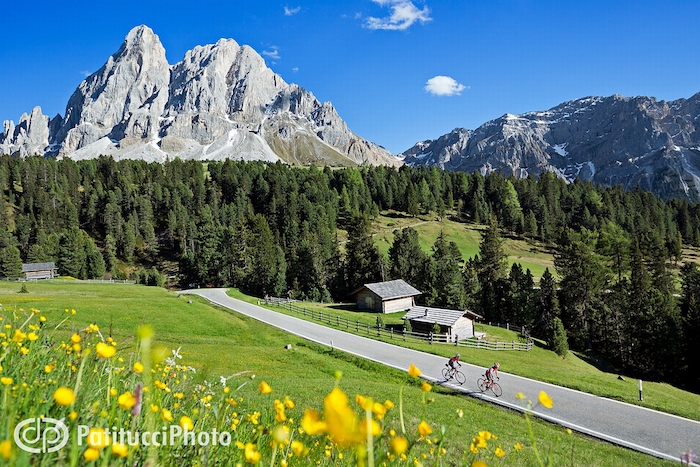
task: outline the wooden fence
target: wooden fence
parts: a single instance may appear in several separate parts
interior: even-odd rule
[[[533,340],[526,335],[519,341],[491,341],[480,339],[462,339],[457,335],[453,338],[441,333],[429,333],[407,332],[403,329],[397,330],[390,326],[379,326],[366,323],[362,323],[358,320],[352,320],[318,310],[308,308],[295,304],[296,301],[273,297],[266,297],[262,303],[283,308],[289,311],[338,328],[353,331],[358,334],[417,342],[436,344],[448,344],[470,348],[475,348],[491,350],[504,350],[527,351],[531,350],[533,346]],[[506,329],[517,330],[521,328],[511,326]]]

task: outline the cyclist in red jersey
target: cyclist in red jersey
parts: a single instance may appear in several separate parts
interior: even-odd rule
[[[501,365],[497,362],[495,362],[492,367],[488,368],[486,371],[485,375],[490,386],[494,381],[494,377],[499,380],[498,371]]]
[[[461,368],[461,363],[459,362],[460,356],[459,352],[458,354],[457,352],[454,356],[449,359],[447,364],[451,369],[452,371],[456,370],[456,365],[459,365]]]

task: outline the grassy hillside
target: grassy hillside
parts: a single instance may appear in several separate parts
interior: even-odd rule
[[[161,289],[119,284],[91,284],[74,282],[28,283],[29,294],[18,294],[20,284],[0,282],[0,300],[7,316],[34,307],[47,317],[46,328],[59,339],[67,339],[74,331],[96,322],[104,335],[111,334],[125,352],[135,348],[134,332],[142,323],[153,325],[157,344],[173,349],[181,348],[182,363],[198,368],[196,379],[216,383],[220,377],[250,371],[232,379],[238,383],[251,382],[240,389],[240,395],[249,402],[238,407],[241,413],[269,403],[270,399],[257,394],[257,381],[266,380],[274,390],[274,397],[290,396],[298,407],[287,415],[299,419],[305,406],[321,409],[323,397],[334,387],[336,372],[343,372],[339,385],[352,399],[358,394],[395,402],[398,408],[400,386],[404,386],[403,400],[407,431],[414,434],[420,419],[425,418],[437,432],[445,425],[444,460],[449,465],[464,464],[470,441],[479,431],[487,430],[498,436],[497,444],[507,455],[500,461],[504,465],[537,465],[522,416],[437,388],[428,393],[422,392],[417,382],[400,372],[304,341],[237,314],[213,307],[196,297],[179,296]],[[607,466],[628,465],[651,466],[672,464],[624,449],[575,435],[569,436],[560,428],[535,421],[534,434],[541,449],[547,450],[553,445],[554,465],[569,465],[573,454],[575,465],[594,465]],[[398,410],[393,410],[385,417],[386,426],[397,426]],[[424,449],[429,457],[432,448],[423,440],[414,449]],[[516,364],[504,356],[498,355],[504,365]],[[520,442],[524,448],[518,452],[512,447]],[[65,313],[65,309],[76,309],[76,314]],[[290,343],[292,350],[284,349]]]

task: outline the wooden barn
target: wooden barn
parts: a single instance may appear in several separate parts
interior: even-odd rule
[[[456,310],[419,306],[412,306],[402,318],[410,321],[413,332],[424,333],[428,333],[432,332],[436,322],[440,327],[440,333],[446,336],[448,341],[453,341],[456,339],[467,339],[475,336],[474,329],[474,321],[484,319],[479,315],[467,310]]]
[[[50,279],[58,276],[57,268],[55,267],[55,263],[51,262],[46,262],[44,263],[26,263],[22,265],[22,273],[25,280]]]
[[[422,293],[401,279],[389,281],[366,284],[351,294],[355,299],[358,310],[371,311],[382,313],[390,313],[405,310],[415,305],[415,297]]]

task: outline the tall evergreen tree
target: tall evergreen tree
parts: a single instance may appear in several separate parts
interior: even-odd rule
[[[503,240],[500,234],[496,218],[492,216],[487,229],[481,232],[482,238],[480,244],[479,256],[476,262],[476,269],[481,291],[481,296],[479,302],[481,311],[487,321],[498,321],[503,311],[498,311],[497,303],[506,299],[503,295],[504,285],[498,283],[506,277],[507,263],[507,257],[503,245]]]
[[[370,229],[370,223],[368,218],[364,216],[354,218],[352,223],[348,228],[348,241],[346,245],[346,250],[345,269],[347,277],[346,283],[347,287],[346,293],[349,293],[367,283],[379,282],[385,279],[385,268],[383,259],[379,251],[374,242]]]

